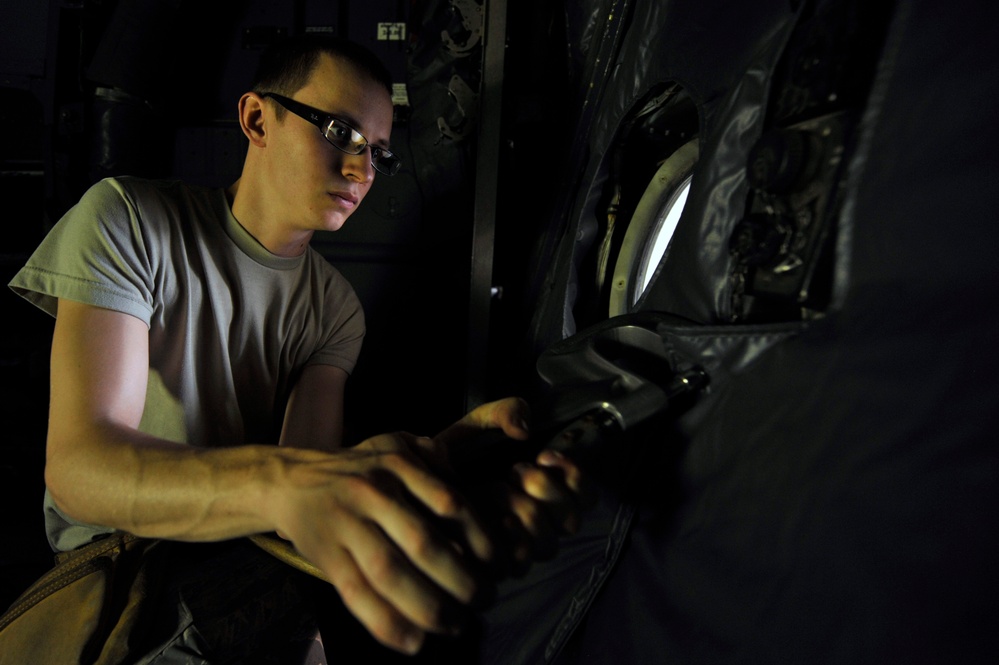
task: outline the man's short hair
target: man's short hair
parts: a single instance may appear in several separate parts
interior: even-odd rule
[[[270,92],[281,94],[289,97],[306,85],[313,70],[324,53],[336,58],[345,59],[373,80],[384,86],[391,97],[392,91],[392,76],[379,57],[367,48],[354,42],[325,33],[306,33],[289,37],[270,45],[262,54],[253,83],[252,90],[259,93]]]

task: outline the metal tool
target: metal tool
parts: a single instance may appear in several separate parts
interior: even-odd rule
[[[537,372],[549,385],[548,395],[533,405],[532,438],[526,442],[517,442],[495,434],[489,441],[462,447],[455,467],[476,474],[492,475],[506,472],[513,462],[531,459],[544,449],[558,450],[570,456],[584,467],[598,464],[600,455],[641,425],[670,412],[677,413],[692,402],[691,398],[708,385],[708,375],[698,365],[679,367],[666,348],[662,337],[655,329],[658,317],[625,315],[616,317],[553,346],[539,357]]]

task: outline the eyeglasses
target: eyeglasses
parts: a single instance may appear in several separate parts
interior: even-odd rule
[[[390,176],[395,175],[401,167],[402,160],[390,150],[369,144],[365,137],[351,126],[331,115],[309,106],[278,94],[267,92],[260,95],[271,98],[288,110],[318,127],[326,139],[336,148],[350,155],[359,155],[370,145],[372,166],[380,173]]]

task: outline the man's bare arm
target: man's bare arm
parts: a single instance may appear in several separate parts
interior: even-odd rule
[[[212,451],[198,450],[145,435],[137,430],[143,411],[148,370],[148,333],[145,324],[132,316],[69,301],[60,300],[52,347],[50,408],[45,481],[58,506],[80,521],[124,529],[139,535],[196,540],[215,540],[268,528],[266,518],[251,508],[261,503],[264,486],[258,482],[271,462],[269,456],[254,448]]]
[[[425,632],[450,632],[455,626],[449,619],[456,603],[470,603],[477,594],[477,581],[466,559],[467,552],[489,560],[493,545],[468,505],[412,452],[419,440],[407,435],[383,435],[334,454],[291,447],[263,446],[199,449],[158,439],[139,432],[148,374],[148,331],[142,322],[128,315],[68,301],[60,301],[53,343],[50,419],[45,480],[57,504],[73,518],[146,536],[188,540],[217,540],[256,532],[281,531],[330,578],[350,608],[379,641],[410,653],[420,646]],[[445,539],[425,516],[424,509],[456,526]],[[464,535],[460,547],[452,542],[456,532]]]

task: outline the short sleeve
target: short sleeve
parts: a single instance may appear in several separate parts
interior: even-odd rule
[[[105,179],[92,186],[75,206],[68,211],[49,232],[21,270],[17,272],[9,284],[13,291],[50,314],[55,315],[58,299],[64,298],[133,315],[149,324],[152,308],[152,278],[146,240],[136,207],[120,184],[113,179]]]

